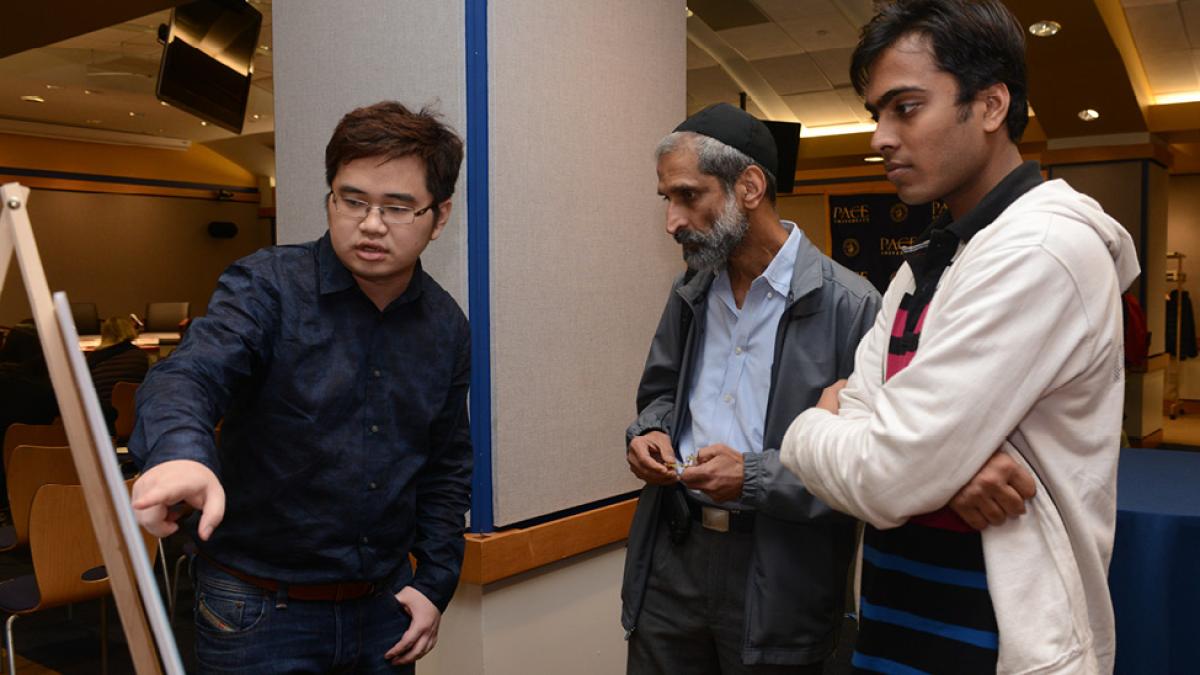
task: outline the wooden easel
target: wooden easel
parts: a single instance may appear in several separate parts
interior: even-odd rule
[[[0,289],[14,253],[19,264],[74,461],[106,567],[135,669],[139,675],[183,675],[184,671],[121,475],[89,373],[78,346],[78,340],[66,295],[58,292],[52,300],[26,208],[30,190],[16,182],[0,186]]]

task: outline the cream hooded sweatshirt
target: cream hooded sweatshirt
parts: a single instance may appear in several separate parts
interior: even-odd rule
[[[914,290],[911,269],[902,266],[888,289],[874,327],[858,346],[854,373],[841,395],[838,416],[813,407],[795,419],[784,438],[781,460],[825,503],[881,528],[899,527],[911,516],[941,509],[1000,447],[1035,474],[1037,490],[1024,515],[982,532],[989,591],[999,627],[999,673],[1110,673],[1116,640],[1107,577],[1115,523],[1117,466],[1124,386],[1122,310],[1119,295],[1140,272],[1131,236],[1093,200],[1056,179],[1029,190],[961,248],[942,277],[923,324],[919,348],[910,364],[884,384],[884,367],[892,323],[903,295]]]

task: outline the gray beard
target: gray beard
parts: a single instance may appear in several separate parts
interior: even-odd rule
[[[681,230],[675,234],[676,241],[684,246],[683,257],[688,267],[699,272],[715,272],[725,264],[730,256],[743,240],[749,227],[748,215],[737,207],[735,198],[731,195],[727,198],[724,210],[713,222],[709,232],[703,233],[687,230]]]

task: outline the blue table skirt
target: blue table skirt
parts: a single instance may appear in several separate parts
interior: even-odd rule
[[[1200,453],[1182,451],[1122,449],[1119,463],[1117,524],[1109,580],[1115,612],[1117,637],[1116,673],[1125,674],[1200,673]]]

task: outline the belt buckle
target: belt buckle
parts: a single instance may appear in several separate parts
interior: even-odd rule
[[[702,526],[707,529],[724,533],[730,531],[730,512],[722,509],[708,506],[702,506]]]

